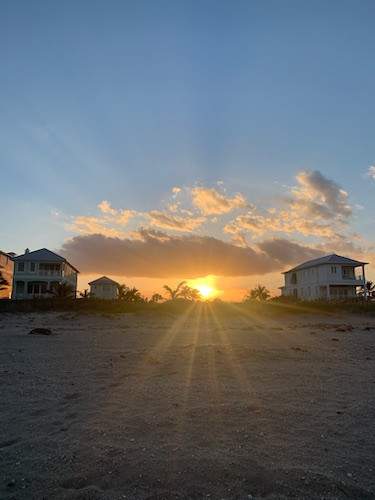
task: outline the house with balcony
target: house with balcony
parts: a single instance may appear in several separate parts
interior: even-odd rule
[[[1,277],[8,283],[6,284],[0,285],[0,299],[9,299],[11,295],[13,275],[13,265],[14,267],[13,258],[13,254],[4,252],[0,250],[0,269]]]
[[[101,277],[89,283],[90,289],[90,297],[93,297],[103,299],[113,300],[118,298],[118,291],[119,283],[105,276]]]
[[[28,299],[35,298],[50,297],[54,286],[60,283],[66,283],[71,285],[74,291],[74,297],[77,289],[77,276],[79,271],[63,257],[45,248],[34,251],[30,251],[26,249],[24,254],[17,256],[13,258],[14,265],[12,295],[12,299]]]
[[[282,296],[290,296],[302,300],[338,300],[354,298],[357,296],[357,292],[361,290],[366,293],[365,267],[368,263],[355,260],[334,254],[304,262],[303,263],[283,273],[285,282],[281,289]]]

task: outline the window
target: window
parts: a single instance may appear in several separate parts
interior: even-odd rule
[[[354,268],[350,267],[343,267],[342,270],[342,275],[343,279],[354,279],[355,277]]]
[[[47,292],[47,283],[41,283],[29,282],[27,286],[27,293],[33,295],[43,294]]]
[[[35,272],[35,264],[34,262],[30,262],[30,272]]]
[[[336,274],[337,272],[337,267],[335,266],[331,266],[331,272],[332,274]]]
[[[16,293],[19,294],[24,293],[24,281],[16,281]]]
[[[19,262],[18,265],[18,271],[20,272],[24,272],[25,267],[25,263],[23,262]]]
[[[40,263],[39,266],[39,274],[44,275],[54,275],[59,274],[60,270],[61,269],[60,264],[50,263]]]
[[[291,284],[297,284],[297,273],[292,273],[291,278]]]

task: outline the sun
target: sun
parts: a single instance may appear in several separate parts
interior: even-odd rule
[[[203,299],[207,300],[208,299],[215,295],[215,289],[208,285],[204,284],[200,284],[196,286],[196,287]]]
[[[216,288],[215,284],[215,280],[213,276],[206,276],[208,277],[191,280],[188,283],[189,286],[199,291],[202,300],[208,300],[213,299],[219,295],[220,291]]]

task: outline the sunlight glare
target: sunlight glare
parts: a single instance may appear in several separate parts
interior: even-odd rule
[[[208,300],[213,299],[219,295],[220,291],[216,288],[214,279],[211,275],[201,279],[198,279],[189,281],[189,286],[190,286],[198,290],[203,300]]]

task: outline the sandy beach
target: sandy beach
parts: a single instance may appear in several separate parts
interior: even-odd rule
[[[63,313],[4,314],[0,315],[0,498],[5,499],[60,499],[279,498],[375,498],[375,319],[358,316],[297,316],[275,320],[251,315],[225,319],[213,315],[208,307],[194,308],[179,316],[77,314]],[[51,328],[51,336],[28,335],[29,330],[38,327]]]

